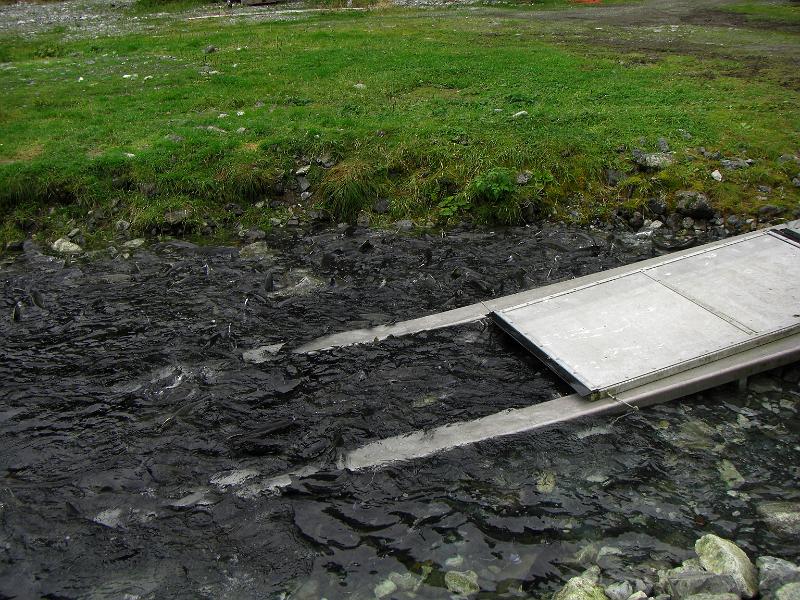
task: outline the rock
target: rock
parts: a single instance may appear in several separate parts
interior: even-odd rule
[[[625,581],[626,582],[615,583],[610,585],[605,588],[605,595],[611,600],[627,600],[634,593],[633,587],[629,582]]]
[[[668,143],[666,139],[662,137],[658,139],[658,144],[659,150],[663,153],[668,153],[670,152],[670,148]]]
[[[758,214],[759,220],[766,221],[770,220],[783,214],[784,209],[774,205],[769,204],[759,207]]]
[[[652,215],[657,216],[664,216],[667,212],[667,206],[665,202],[661,199],[652,197],[647,200],[647,209]]]
[[[605,176],[607,185],[611,187],[616,187],[621,181],[625,179],[625,174],[621,171],[609,168],[605,172]]]
[[[633,161],[642,168],[649,170],[658,170],[666,168],[674,163],[674,159],[671,154],[665,153],[646,153],[640,150],[634,150],[633,155]]]
[[[398,589],[411,592],[416,592],[421,586],[427,576],[431,572],[431,567],[427,566],[422,566],[422,574],[418,574],[408,571],[404,573],[392,572],[390,573],[388,578],[396,585]]]
[[[729,460],[725,459],[720,462],[718,469],[721,479],[724,481],[728,488],[733,489],[740,487],[745,483],[745,479],[736,468]]]
[[[305,201],[312,197],[312,195],[313,195],[311,191],[305,191],[301,193],[300,197],[302,201]]]
[[[366,85],[362,83],[355,83],[353,87],[360,90],[366,89]]]
[[[789,583],[800,582],[800,567],[788,561],[779,558],[768,556],[763,556],[756,559],[756,566],[758,570],[759,580],[759,590],[762,598],[772,595],[779,588]]]
[[[409,231],[413,229],[414,225],[413,221],[409,220],[399,220],[394,223],[395,227],[396,227],[401,231]]]
[[[800,157],[794,155],[788,154],[784,154],[779,157],[777,161],[779,164],[783,164],[792,162],[796,164],[800,165]]]
[[[754,164],[754,161],[751,159],[721,159],[720,163],[724,169],[729,170],[735,170],[748,168]]]
[[[631,596],[629,596],[627,600],[645,600],[649,597],[646,595],[648,594],[643,591],[636,591],[638,592],[634,592]]]
[[[703,567],[709,572],[729,576],[734,579],[735,585],[734,591],[743,598],[752,598],[758,594],[758,581],[755,567],[743,550],[732,542],[712,534],[707,534],[695,542],[695,550]]]
[[[250,259],[253,258],[259,259],[270,258],[274,255],[272,252],[264,241],[257,241],[240,248],[239,253],[240,258]]]
[[[799,176],[792,179],[792,184],[796,187],[800,187],[800,174]]]
[[[747,387],[749,391],[758,394],[762,394],[774,392],[781,392],[783,388],[779,379],[766,374],[761,374],[753,377],[748,378]]]
[[[119,231],[126,231],[131,227],[131,223],[125,220],[118,220],[115,225],[116,230]]]
[[[168,225],[172,226],[185,224],[188,219],[190,215],[189,211],[185,209],[178,209],[180,210],[169,211],[164,214],[164,222]]]
[[[790,583],[781,587],[775,594],[775,600],[800,600],[800,583]]]
[[[241,217],[244,213],[243,209],[239,204],[231,202],[225,205],[224,209],[228,212],[232,213],[236,217]]]
[[[304,192],[308,190],[311,186],[310,182],[309,181],[306,177],[300,176],[301,177],[297,177],[297,182],[301,192]]]
[[[247,230],[240,233],[240,235],[246,242],[251,243],[264,240],[266,237],[266,233],[264,230],[257,228],[251,228]]]
[[[526,170],[518,173],[516,177],[516,183],[519,185],[527,185],[531,181],[533,174],[529,171]]]
[[[594,582],[582,576],[571,578],[564,587],[553,596],[553,600],[608,600],[603,588]]]
[[[682,221],[681,222],[681,227],[688,230],[693,228],[695,224],[695,220],[690,217],[684,217]]]
[[[371,221],[368,213],[362,211],[357,217],[356,224],[360,227],[365,227],[363,228],[369,227]]]
[[[665,587],[673,600],[684,600],[692,595],[703,594],[719,594],[730,593],[737,585],[731,576],[679,568],[668,572],[665,578]]]
[[[67,238],[72,239],[81,234],[79,233],[81,233],[79,228],[74,228],[67,234]]]
[[[733,593],[713,594],[709,594],[705,593],[703,594],[696,594],[688,597],[684,600],[740,600],[738,595]]]
[[[174,143],[178,143],[183,142],[185,138],[184,137],[177,134],[172,133],[167,135],[166,134],[165,139]]]
[[[523,110],[517,112],[512,115],[512,119],[519,119],[528,116],[528,112]]]
[[[212,45],[208,45],[210,46],[205,47],[203,51],[206,54],[210,54],[215,52],[219,49],[218,48]]]
[[[556,476],[554,472],[550,471],[543,471],[538,477],[536,483],[536,488],[539,493],[546,494],[552,493],[555,489],[556,485]]]
[[[800,502],[789,502],[778,501],[774,502],[766,502],[761,504],[757,507],[757,511],[770,528],[774,530],[775,532],[789,536],[800,536]]]
[[[299,177],[302,176],[306,176],[308,175],[310,171],[311,165],[306,165],[299,168],[295,171],[295,175]]]
[[[5,244],[5,250],[8,252],[22,252],[24,245],[24,240],[13,240],[9,241]]]
[[[660,228],[664,226],[663,222],[659,220],[654,220],[648,225],[649,229],[654,230],[660,229]]]
[[[767,194],[771,193],[773,191],[771,186],[761,184],[757,186],[757,190],[762,193]]]
[[[331,157],[331,156],[327,154],[316,158],[316,163],[326,169],[332,168],[336,164],[336,160]]]
[[[123,248],[130,249],[135,249],[139,248],[147,242],[141,238],[137,238],[124,242],[122,245]]]
[[[712,218],[714,214],[714,210],[709,204],[707,196],[700,192],[683,190],[676,193],[677,202],[676,209],[680,214],[696,219],[707,220]]]
[[[643,215],[639,212],[635,211],[628,221],[629,224],[635,231],[640,229],[644,224],[644,219]]]
[[[374,594],[376,598],[381,599],[394,593],[398,588],[398,587],[391,579],[387,579],[375,586],[374,590]]]
[[[384,198],[381,198],[376,200],[373,204],[372,208],[373,212],[380,215],[387,214],[390,209],[390,204],[388,199]]]
[[[711,174],[711,176],[715,181],[720,182],[723,180],[723,176],[721,172],[718,170],[714,170]]]
[[[54,251],[61,253],[68,254],[72,254],[79,253],[83,251],[81,247],[77,243],[72,242],[65,238],[58,238],[51,246]]]
[[[462,572],[456,571],[447,571],[444,577],[445,585],[450,592],[466,596],[477,593],[481,590],[478,584],[478,574],[471,570]]]

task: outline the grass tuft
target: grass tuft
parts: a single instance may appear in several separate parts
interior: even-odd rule
[[[338,164],[326,172],[320,186],[320,190],[323,200],[323,206],[337,219],[341,221],[353,221],[362,210],[368,209],[378,197],[381,189],[374,166],[362,160],[350,160]]]

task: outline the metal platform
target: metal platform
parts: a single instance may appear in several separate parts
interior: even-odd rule
[[[598,398],[615,394],[800,332],[800,246],[789,228],[738,238],[649,266],[492,312],[495,322],[548,365],[582,395]]]
[[[394,462],[419,458],[484,440],[528,432],[576,419],[624,412],[686,396],[800,360],[800,220],[603,272],[399,323],[331,334],[298,346],[294,353],[312,353],[472,322],[492,315],[498,324],[543,359],[580,392],[523,408],[506,410],[485,417],[386,438],[340,454],[336,468],[354,470],[377,468]],[[277,490],[293,481],[331,468],[327,465],[308,465],[295,471],[257,481],[242,492],[245,496]]]

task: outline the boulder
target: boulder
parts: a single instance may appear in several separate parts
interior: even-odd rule
[[[758,579],[755,567],[742,549],[732,542],[709,533],[695,542],[695,550],[703,567],[709,572],[730,577],[734,580],[735,584],[733,591],[743,598],[754,598],[758,592]]]
[[[762,597],[767,598],[773,596],[777,589],[789,583],[793,583],[800,582],[800,567],[788,561],[778,558],[770,556],[763,556],[756,559],[756,566],[758,570],[759,582],[759,590]]]
[[[800,600],[800,583],[790,583],[783,586],[776,592],[775,596],[776,600]]]
[[[633,586],[628,581],[611,584],[605,588],[605,595],[611,600],[627,600],[634,593]]]

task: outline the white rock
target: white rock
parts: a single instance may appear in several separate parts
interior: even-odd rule
[[[524,111],[519,111],[513,114],[511,118],[516,119],[528,116],[528,112],[523,110]]]
[[[216,474],[210,478],[210,483],[218,486],[221,488],[238,485],[258,475],[258,471],[251,469],[242,469],[238,470],[221,472]]]
[[[276,344],[258,347],[247,351],[243,352],[243,361],[253,364],[260,364],[273,359],[285,344],[283,343]]]
[[[664,226],[663,222],[659,220],[655,220],[650,223],[649,228],[649,229],[654,230],[659,229]]]
[[[145,244],[145,240],[140,238],[136,238],[125,242],[121,245],[125,248],[130,249],[135,249],[139,248]]]
[[[711,177],[715,180],[719,182],[723,181],[723,177],[722,173],[718,170],[716,170],[711,173]]]
[[[366,85],[362,83],[356,83],[353,87],[357,89],[365,89],[366,87]]]
[[[78,253],[82,252],[82,248],[79,245],[64,238],[59,238],[51,246],[54,251],[67,254],[71,254]]]

